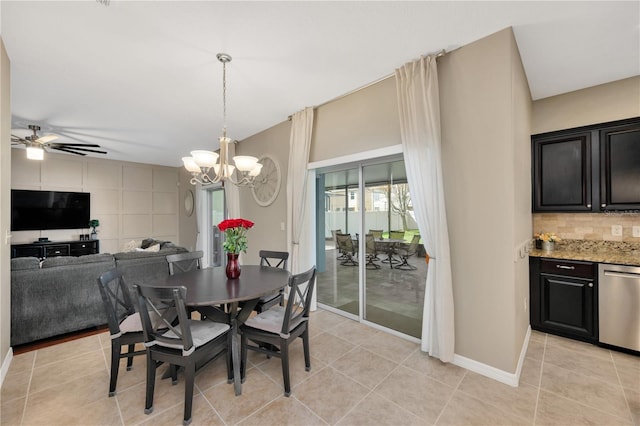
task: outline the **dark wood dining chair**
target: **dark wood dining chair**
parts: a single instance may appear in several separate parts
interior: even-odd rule
[[[291,393],[289,366],[289,345],[297,338],[302,338],[303,344],[306,371],[310,371],[309,324],[309,314],[312,294],[315,285],[316,271],[315,266],[305,272],[290,276],[288,282],[289,296],[285,307],[276,306],[249,319],[241,327],[241,378],[245,379],[247,357],[248,349],[281,359],[284,385],[284,394],[288,397]]]
[[[185,286],[171,287],[159,287],[134,285],[142,323],[147,356],[147,370],[145,414],[150,414],[153,410],[156,369],[162,363],[169,364],[173,383],[177,383],[177,366],[184,367],[185,391],[183,425],[190,425],[192,418],[192,409],[195,373],[225,353],[226,358],[228,378],[231,379],[230,328],[229,324],[207,320],[196,321],[188,318],[185,302],[186,290]],[[150,312],[155,313],[160,320],[152,320]]]
[[[145,349],[135,351],[135,345],[144,343],[144,336],[140,316],[136,311],[130,291],[123,278],[121,272],[114,268],[102,274],[97,278],[97,282],[104,306],[108,324],[111,342],[111,362],[109,392],[109,397],[115,395],[120,362],[122,358],[127,358],[127,372],[133,368],[133,357],[145,354]],[[128,347],[127,352],[122,352],[122,346]]]
[[[289,252],[264,250],[260,250],[259,253],[260,261],[260,265],[285,269],[286,271],[289,256]],[[284,289],[281,289],[279,292],[261,297],[254,309],[258,314],[276,305],[284,306]]]
[[[202,263],[203,251],[194,251],[192,252],[178,253],[165,256],[169,267],[169,274],[172,275],[197,269],[201,269]]]

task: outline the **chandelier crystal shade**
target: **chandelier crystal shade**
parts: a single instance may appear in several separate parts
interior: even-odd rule
[[[230,164],[228,155],[229,145],[234,142],[227,137],[226,120],[226,64],[232,60],[230,55],[223,53],[218,53],[217,58],[223,65],[223,136],[219,137],[219,153],[206,150],[195,150],[190,152],[191,156],[182,158],[185,169],[192,174],[191,184],[197,184],[208,185],[228,181],[239,186],[253,186],[255,179],[260,173],[263,164],[258,163],[258,158],[251,156],[233,156],[234,164]]]

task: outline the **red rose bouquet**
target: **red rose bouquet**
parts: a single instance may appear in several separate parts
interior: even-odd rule
[[[228,219],[224,220],[218,224],[219,230],[225,233],[225,241],[223,244],[223,249],[228,253],[239,254],[241,251],[246,253],[247,247],[246,231],[255,225],[254,223],[248,220],[240,218],[235,218],[233,219]]]

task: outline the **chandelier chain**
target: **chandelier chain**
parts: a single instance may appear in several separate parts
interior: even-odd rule
[[[227,130],[226,119],[227,115],[226,96],[226,61],[223,61],[223,136],[226,137],[227,135]]]

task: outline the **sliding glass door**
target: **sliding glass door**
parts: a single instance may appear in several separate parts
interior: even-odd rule
[[[416,224],[403,161],[400,157],[317,171],[317,195],[318,241],[324,241],[324,251],[318,257],[318,301],[321,306],[353,318],[417,338],[421,336],[422,312],[426,274],[425,252]]]

